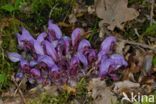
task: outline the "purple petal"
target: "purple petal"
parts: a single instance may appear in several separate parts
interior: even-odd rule
[[[96,60],[97,55],[96,57],[96,51],[94,49],[90,49],[89,52],[89,54],[87,58],[88,58],[89,63],[91,63],[95,60]]]
[[[58,66],[55,64],[55,66],[54,64],[50,70],[50,72],[58,72],[60,70]]]
[[[22,56],[20,54],[16,53],[8,53],[8,58],[13,62],[19,62],[22,58]]]
[[[78,67],[80,62],[78,57],[76,56],[75,56],[71,59],[70,64],[70,73],[71,75],[75,75],[77,73]]]
[[[69,52],[71,39],[69,37],[65,36],[63,38],[65,45],[66,53],[68,53]]]
[[[16,35],[19,47],[22,48],[24,47],[24,45],[22,41],[21,40],[21,36],[18,32]]]
[[[47,67],[50,67],[55,64],[52,58],[46,55],[42,55],[44,56],[39,56],[38,61],[39,62],[43,62],[49,66]]]
[[[86,68],[88,66],[88,62],[87,59],[82,53],[78,52],[77,55],[80,61],[84,66]]]
[[[72,45],[75,46],[77,45],[79,41],[82,34],[83,34],[83,30],[79,28],[75,28],[77,29],[73,30],[71,37],[72,41]]]
[[[125,66],[125,68],[128,64],[125,60],[123,56],[118,54],[114,54],[109,57],[114,61],[115,70],[116,69],[117,69],[122,66]]]
[[[44,41],[45,46],[47,54],[51,56],[54,60],[55,61],[59,60],[58,59],[58,56],[56,51],[54,47],[50,42],[46,41]]]
[[[21,41],[25,40],[29,41],[33,41],[34,39],[30,33],[29,32],[29,31],[22,27],[22,34],[20,40],[21,38]]]
[[[108,37],[103,41],[101,46],[101,50],[106,52],[107,54],[110,50],[111,52],[112,45],[116,43],[116,38],[114,36],[110,36]]]
[[[70,66],[71,66],[79,64],[79,58],[76,56],[75,56],[71,59]]]
[[[44,55],[44,51],[42,46],[41,45],[38,41],[34,40],[34,48],[36,53],[40,55]]]
[[[30,66],[28,62],[29,61],[27,61],[23,59],[20,61],[20,66],[22,70],[23,71],[27,73],[31,72],[30,71]]]
[[[38,35],[37,40],[40,44],[44,41],[47,35],[45,32],[42,32],[42,33]]]
[[[108,57],[105,52],[101,51],[98,53],[98,57],[97,64],[99,64],[100,63],[102,59],[108,59]]]
[[[15,78],[17,82],[23,78],[24,76],[24,74],[22,72],[18,72],[15,76]]]
[[[33,60],[30,61],[30,66],[33,67],[38,64],[37,61]]]
[[[34,68],[33,69],[32,68],[30,72],[33,76],[37,77],[40,77],[41,75],[41,74],[40,70]]]
[[[48,30],[50,34],[49,35],[53,37],[51,38],[55,38],[60,39],[62,37],[62,33],[59,27],[57,26],[59,25],[53,24],[51,20],[49,20],[48,25]]]
[[[100,72],[99,73],[100,77],[105,76],[108,74],[109,68],[110,70],[112,63],[113,65],[113,61],[110,59],[106,59],[108,60],[102,60],[99,68]]]
[[[79,52],[84,51],[89,48],[91,47],[91,45],[89,41],[85,39],[84,39],[82,40],[81,40],[79,44],[78,49]]]

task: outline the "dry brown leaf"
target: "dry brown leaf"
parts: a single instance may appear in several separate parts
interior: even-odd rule
[[[76,23],[77,19],[75,15],[76,14],[70,14],[69,17],[69,23],[72,24]]]
[[[123,50],[125,46],[125,41],[124,40],[117,42],[117,44],[116,53],[121,54],[123,54]]]
[[[126,22],[135,18],[140,14],[136,11],[136,10],[132,8],[128,8],[127,6],[128,2],[128,0],[95,0],[95,5],[96,13],[99,18],[103,19],[102,22],[105,23],[109,24],[108,29],[110,30],[114,30],[115,27],[117,27],[121,29],[123,29],[123,25],[122,23]]]
[[[135,83],[128,80],[123,81],[117,82],[113,85],[115,85],[114,90],[114,92],[118,93],[122,93],[120,92],[124,90],[122,89],[129,89],[133,88],[137,88],[141,85],[139,83]]]
[[[69,86],[65,84],[63,87],[64,90],[71,94],[75,95],[76,93],[76,88],[74,87]]]
[[[147,54],[145,57],[144,64],[144,68],[146,73],[149,73],[152,69],[152,65],[153,55],[151,54]]]
[[[116,96],[114,96],[110,89],[106,86],[106,84],[104,80],[102,82],[99,78],[96,78],[92,79],[89,83],[88,87],[89,95],[91,95],[93,97],[94,101],[94,103],[92,104],[114,104],[117,100]]]

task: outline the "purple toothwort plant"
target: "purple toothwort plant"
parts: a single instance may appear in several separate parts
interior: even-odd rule
[[[71,34],[71,38],[63,35],[58,25],[54,24],[51,20],[49,20],[48,25],[48,31],[46,32],[41,32],[36,39],[24,28],[20,29],[22,30],[22,34],[17,33],[17,37],[19,48],[21,53],[8,53],[8,55],[9,59],[13,62],[18,62],[19,64],[19,68],[18,72],[15,77],[19,80],[23,78],[24,77],[26,77],[31,84],[49,84],[52,82],[65,82],[69,79],[75,76],[79,73],[85,73],[89,67],[91,67],[93,64],[98,68],[99,72],[99,77],[111,76],[112,77],[115,71],[119,69],[120,67],[127,66],[127,63],[122,55],[116,54],[112,54],[113,46],[114,46],[116,42],[116,38],[112,36],[107,37],[103,42],[102,41],[101,47],[99,52],[92,47],[90,42],[86,39],[82,39],[83,35],[83,29],[79,28],[76,28]]]

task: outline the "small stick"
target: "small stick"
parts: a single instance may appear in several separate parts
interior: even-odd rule
[[[123,41],[127,44],[136,45],[141,47],[144,48],[152,50],[156,52],[156,48],[150,47],[149,45],[140,43],[127,40],[119,39],[117,39]]]
[[[12,80],[17,88],[20,96],[23,103],[24,104],[26,104],[26,101],[24,97],[23,93],[19,87],[19,86],[14,77],[15,76],[12,76]]]
[[[154,11],[154,6],[155,0],[153,0],[151,1],[151,5],[150,18],[150,25],[154,24],[153,23],[153,18],[154,14],[153,9]]]

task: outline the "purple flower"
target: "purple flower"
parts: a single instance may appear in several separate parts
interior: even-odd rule
[[[42,55],[44,56],[39,56],[38,58],[38,62],[41,63],[41,62],[45,63],[48,67],[50,67],[55,64],[52,58],[46,55]]]
[[[33,67],[39,63],[35,60],[31,60],[30,62],[30,66]]]
[[[20,66],[22,71],[28,73],[30,72],[30,66],[27,60],[22,59],[21,61],[20,59]]]
[[[97,65],[98,64],[100,63],[102,59],[107,59],[108,57],[108,56],[105,52],[101,51],[98,53]]]
[[[70,73],[71,75],[75,75],[77,72],[79,65],[80,62],[78,57],[76,56],[72,57],[72,58],[70,62]]]
[[[112,66],[113,63],[114,65],[113,60],[109,59],[105,59],[107,60],[103,59],[101,62],[100,66],[99,67],[99,76],[102,77],[108,75],[109,70]]]
[[[110,36],[108,37],[102,42],[101,47],[101,51],[106,52],[104,53],[109,53],[111,51],[112,47],[116,42],[116,38],[114,36]]]
[[[42,33],[38,35],[37,40],[40,44],[44,41],[47,35],[45,32],[42,32]]]
[[[36,40],[34,40],[34,46],[35,52],[39,55],[44,55],[44,51],[43,48],[40,43]]]
[[[55,64],[51,67],[50,72],[58,72],[60,70],[58,66]]]
[[[35,68],[33,68],[33,70],[32,68],[30,72],[32,76],[33,75],[35,77],[39,78],[41,75],[41,74],[40,70],[39,70]]]
[[[23,57],[19,54],[14,52],[15,53],[8,53],[8,55],[9,59],[13,62],[19,62],[22,58]]]
[[[80,52],[79,51],[76,55],[85,68],[89,67],[88,66],[88,62],[86,57]]]
[[[46,50],[47,54],[52,57],[54,61],[57,61],[58,59],[58,55],[54,47],[50,42],[46,41],[44,41],[44,43]]]
[[[24,76],[24,74],[22,72],[18,72],[15,76],[15,78],[17,82],[23,78]]]
[[[96,51],[94,49],[90,49],[88,54],[87,58],[89,62],[90,63],[94,62],[96,60],[97,56],[96,55]]]
[[[84,52],[88,49],[91,48],[91,45],[89,41],[85,39],[84,39],[82,40],[81,40],[78,47],[78,51],[80,52]]]
[[[114,65],[114,69],[118,69],[119,67],[124,66],[126,67],[128,64],[125,60],[123,56],[118,54],[114,54],[110,56],[110,59],[112,59],[114,63],[113,67]]]
[[[75,28],[77,29],[73,30],[72,35],[71,33],[72,45],[74,48],[76,46],[77,48],[78,42],[79,42],[82,35],[83,34],[83,30],[79,28]]]
[[[20,37],[21,42],[22,41],[26,41],[24,40],[29,41],[33,41],[34,39],[30,33],[29,32],[29,31],[22,27],[22,35]]]
[[[60,73],[59,72],[60,69],[56,64],[52,66],[50,70],[50,72],[49,75],[50,73],[50,78],[58,79],[60,77]]]
[[[101,59],[100,70],[100,76],[104,76],[108,74],[110,74],[118,69],[123,66],[127,67],[126,66],[128,65],[123,56],[118,54],[113,54],[113,56],[112,54],[110,58],[103,58]]]
[[[68,53],[69,52],[71,40],[70,37],[66,36],[63,37],[63,38],[65,46],[66,53]]]
[[[52,23],[52,20],[49,20],[48,25],[48,31],[50,39],[55,40],[56,39],[60,39],[62,37],[62,33],[59,27],[58,26],[58,25]]]

